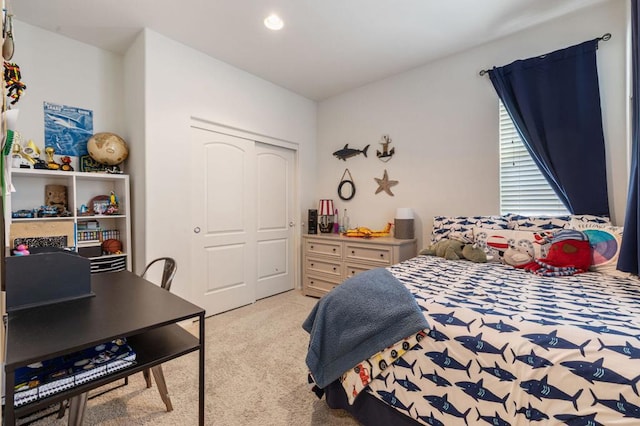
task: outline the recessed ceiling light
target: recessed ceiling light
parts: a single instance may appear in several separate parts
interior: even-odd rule
[[[265,18],[264,23],[266,27],[272,30],[279,30],[283,28],[284,24],[283,20],[277,15],[276,14],[272,14]]]

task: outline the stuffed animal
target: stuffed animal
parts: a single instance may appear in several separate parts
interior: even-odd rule
[[[510,246],[505,251],[501,260],[506,264],[513,266],[517,268],[523,268],[533,262],[534,256],[530,254],[528,250],[524,247],[520,247]]]
[[[447,239],[445,238],[422,250],[419,254],[424,255],[429,255],[442,257],[448,260],[455,260],[466,259],[474,262],[483,263],[487,261],[486,254],[482,249],[476,247],[472,244],[467,244],[454,239]]]
[[[445,239],[447,238],[438,241],[434,244],[421,251],[420,254],[442,257],[448,260],[459,260],[462,256],[462,248],[465,244],[461,242],[453,239]]]
[[[487,254],[479,247],[474,244],[465,244],[462,250],[463,257],[468,260],[477,263],[486,263],[488,260]]]
[[[565,276],[588,271],[592,261],[590,244],[587,236],[583,232],[570,229],[563,229],[554,233],[551,239],[551,245],[545,258],[536,259],[522,268],[539,275],[552,276]]]

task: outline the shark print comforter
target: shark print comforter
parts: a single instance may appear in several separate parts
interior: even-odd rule
[[[430,326],[426,336],[402,357],[372,380],[366,391],[421,423],[428,425],[494,425],[498,426],[540,424],[547,425],[640,425],[640,281],[592,272],[568,277],[542,277],[496,263],[480,264],[463,261],[448,261],[437,257],[421,256],[388,268],[414,294]]]

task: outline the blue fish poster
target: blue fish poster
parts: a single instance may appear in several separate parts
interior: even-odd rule
[[[44,102],[44,119],[45,147],[53,147],[56,155],[80,157],[88,154],[87,147],[87,141],[93,134],[93,111],[81,108]]]

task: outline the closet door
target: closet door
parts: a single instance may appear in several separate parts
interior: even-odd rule
[[[295,227],[294,218],[295,166],[295,152],[289,149],[261,143],[256,143],[256,150],[257,178],[256,182],[257,216],[256,227],[257,249],[257,271],[256,298],[259,299],[289,290],[294,289],[294,265],[295,261],[293,244]]]
[[[193,302],[206,309],[208,316],[255,302],[255,300],[293,289],[295,277],[295,188],[296,180],[295,151],[286,148],[193,126],[191,130],[192,146],[192,244],[191,257]]]
[[[206,315],[211,315],[252,303],[256,300],[256,238],[255,141],[192,127],[193,167],[191,179],[194,191],[192,215],[192,272],[195,300],[192,301],[206,310]]]

